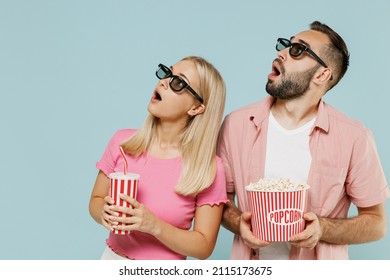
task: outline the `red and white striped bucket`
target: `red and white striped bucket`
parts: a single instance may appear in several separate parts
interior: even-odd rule
[[[259,239],[261,240],[273,242],[280,241],[288,241],[290,237],[304,230],[305,222],[303,218],[303,214],[305,210],[306,203],[307,189],[291,191],[269,191],[247,190],[249,205],[252,215],[252,219],[251,221],[253,234]]]
[[[140,176],[134,173],[128,173],[124,174],[123,172],[119,172],[115,173],[111,173],[109,176],[110,180],[110,187],[109,194],[114,200],[114,204],[120,206],[131,208],[131,205],[127,202],[123,200],[119,197],[120,194],[124,194],[131,197],[135,199],[137,198],[137,194],[138,184]],[[122,235],[131,233],[129,231],[117,230],[114,228],[113,233]],[[129,216],[120,212],[119,212],[120,217]],[[123,223],[119,223],[120,226]]]

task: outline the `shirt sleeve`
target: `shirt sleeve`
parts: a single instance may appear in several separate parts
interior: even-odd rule
[[[235,188],[234,183],[232,169],[230,165],[231,160],[230,157],[228,149],[228,145],[227,141],[229,141],[229,116],[227,116],[224,121],[221,128],[217,148],[217,153],[219,157],[220,157],[222,161],[225,174],[226,186],[226,192],[231,193],[235,192]]]
[[[96,164],[96,168],[104,172],[107,176],[111,173],[115,172],[115,168],[117,164],[118,160],[121,156],[119,147],[121,143],[131,136],[135,131],[128,129],[122,129],[124,130],[119,130],[113,135],[104,151],[102,156],[100,160]]]
[[[352,153],[350,167],[346,181],[348,194],[355,205],[359,207],[369,207],[382,202],[390,197],[390,193],[380,161],[375,142],[372,133],[367,129],[355,142]]]
[[[196,198],[196,206],[200,206],[208,204],[209,205],[218,205],[222,203],[227,203],[228,201],[226,190],[226,182],[225,178],[224,169],[221,159],[217,156],[217,171],[215,179],[212,185],[208,188],[198,194]]]

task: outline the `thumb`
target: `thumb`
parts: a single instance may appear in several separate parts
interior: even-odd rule
[[[242,213],[242,219],[246,222],[250,222],[252,214],[250,213],[252,212],[246,212]]]
[[[311,212],[307,212],[309,213],[305,213],[303,216],[303,218],[307,221],[311,221],[315,220],[317,216],[313,213]]]

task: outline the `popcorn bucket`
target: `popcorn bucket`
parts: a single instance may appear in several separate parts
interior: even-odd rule
[[[140,175],[133,173],[129,173],[125,174],[121,172],[113,173],[109,174],[110,182],[110,187],[109,194],[114,200],[114,205],[121,206],[130,208],[132,207],[130,204],[119,197],[120,194],[124,194],[131,197],[135,199],[137,198],[137,191]],[[114,229],[113,233],[122,235],[131,233],[130,231],[126,231]],[[119,212],[120,217],[129,216],[129,215]],[[119,225],[123,225],[120,222]]]
[[[249,205],[252,216],[251,224],[253,233],[258,239],[271,242],[285,241],[289,241],[290,237],[304,230],[305,225],[305,221],[303,218],[303,214],[305,210],[307,193],[307,189],[290,191],[271,191],[249,190],[246,188],[249,201]]]

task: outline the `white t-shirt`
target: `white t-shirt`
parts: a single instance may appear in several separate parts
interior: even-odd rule
[[[311,156],[309,146],[309,133],[315,121],[315,118],[297,129],[289,130],[286,129],[278,123],[270,111],[267,140],[265,167],[265,171],[264,176],[267,178],[288,178],[297,182],[306,182],[308,176],[311,163]],[[261,248],[259,254],[259,258],[272,260],[281,259],[289,259],[290,245],[288,242],[273,242],[268,246]]]

